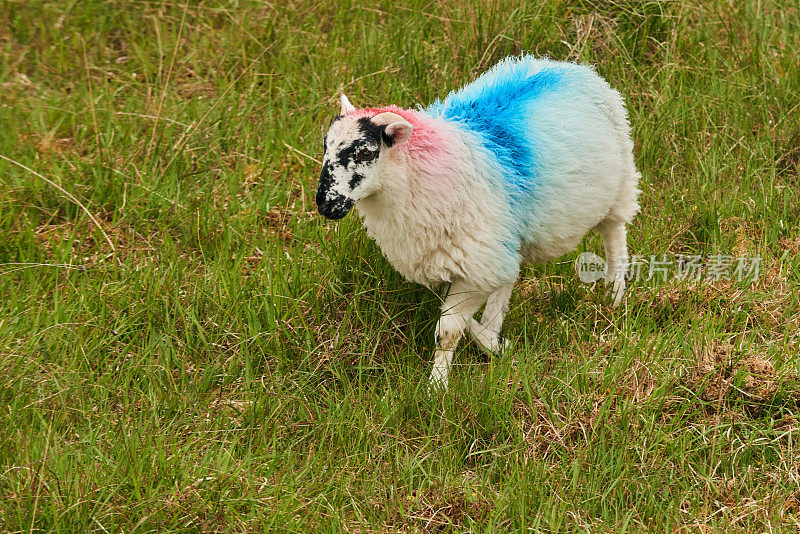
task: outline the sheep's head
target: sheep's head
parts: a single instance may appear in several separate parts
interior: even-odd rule
[[[336,118],[325,136],[323,164],[316,197],[319,213],[329,219],[342,219],[356,202],[377,192],[381,187],[381,167],[392,150],[409,137],[413,129],[410,123],[395,113],[385,112],[372,115],[362,112],[357,112],[348,100],[346,96],[342,95],[340,116]]]

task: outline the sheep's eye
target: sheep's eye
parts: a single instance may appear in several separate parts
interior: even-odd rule
[[[367,149],[361,149],[356,156],[356,161],[360,162],[364,162],[373,160],[377,156],[377,151],[371,151]]]

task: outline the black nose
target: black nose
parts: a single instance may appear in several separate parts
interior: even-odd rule
[[[322,205],[318,205],[320,214],[321,214],[328,219],[333,220],[338,220],[344,218],[352,207],[352,202],[348,199],[343,203],[329,203]]]
[[[317,204],[319,213],[325,217],[332,220],[338,220],[346,216],[353,205],[353,200],[337,194],[332,195],[327,192],[320,195],[318,191],[317,198]]]
[[[323,168],[320,178],[316,196],[316,201],[319,213],[325,217],[332,220],[338,220],[343,218],[353,206],[353,200],[331,191],[333,184],[333,180],[326,168]]]

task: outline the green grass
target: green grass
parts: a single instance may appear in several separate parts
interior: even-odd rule
[[[9,532],[298,531],[794,531],[800,523],[800,364],[798,359],[800,214],[800,11],[795,1],[709,2],[609,0],[513,2],[188,1],[11,1],[0,3],[0,499],[0,530]],[[523,51],[593,64],[628,100],[642,180],[642,212],[629,231],[632,253],[761,255],[763,268],[755,283],[633,283],[622,308],[611,310],[600,286],[582,286],[570,265],[577,252],[560,263],[527,268],[515,292],[504,332],[515,349],[491,360],[468,342],[460,346],[448,395],[426,394],[439,297],[395,274],[354,215],[334,224],[317,217],[313,203],[322,139],[343,89],[357,106],[424,104],[469,81],[500,58]],[[602,251],[599,238],[589,235],[580,250]]]

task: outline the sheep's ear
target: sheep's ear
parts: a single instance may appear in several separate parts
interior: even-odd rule
[[[385,143],[390,147],[403,142],[407,140],[413,131],[413,125],[395,112],[383,112],[370,119],[375,125],[385,125],[383,132],[383,138]]]
[[[388,145],[390,146],[401,143],[408,139],[413,130],[412,124],[404,120],[400,121],[394,122],[386,126],[384,135],[385,135]]]
[[[345,115],[351,112],[355,111],[355,107],[351,104],[345,94],[342,94],[340,100],[341,107],[340,112],[341,115]]]

